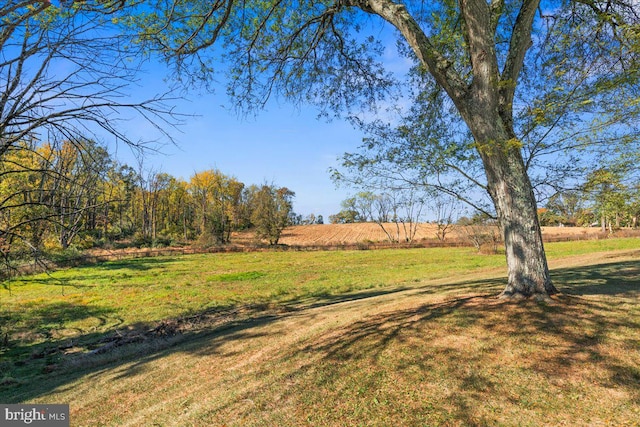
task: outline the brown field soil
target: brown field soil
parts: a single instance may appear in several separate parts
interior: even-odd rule
[[[375,223],[357,223],[353,224],[324,224],[304,225],[287,227],[283,232],[279,242],[280,244],[292,246],[324,246],[351,245],[363,243],[383,243],[388,242],[388,238],[380,225]],[[542,227],[543,237],[548,241],[593,239],[608,236],[597,227]],[[413,240],[417,242],[426,241],[437,241],[438,229],[436,224],[422,223],[417,225],[417,231]],[[473,232],[470,227],[458,226],[452,226],[446,233],[445,243],[468,240],[468,235]],[[255,240],[255,236],[252,230],[236,234],[232,237],[232,243],[241,244],[247,244]],[[388,223],[383,226],[394,237],[399,236],[399,241],[404,241],[406,234],[401,224],[399,229],[392,223]],[[622,230],[618,233],[635,233],[640,236],[640,230]],[[483,232],[489,232],[492,227],[487,227]]]

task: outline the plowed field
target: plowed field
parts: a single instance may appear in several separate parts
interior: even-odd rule
[[[387,242],[388,238],[381,226],[375,223],[357,223],[355,224],[322,224],[293,226],[285,229],[280,239],[279,243],[286,245],[300,246],[349,245],[363,243],[372,243]],[[543,236],[547,241],[551,241],[605,237],[598,227],[587,228],[583,227],[543,227]],[[432,240],[437,240],[437,225],[425,223],[418,225],[413,241]],[[460,226],[453,226],[446,234],[446,241],[459,241],[467,239],[471,231],[467,228]],[[399,237],[399,241],[405,241],[405,232],[401,224],[399,231],[394,223],[385,224],[385,228],[393,237]],[[231,239],[235,243],[248,243],[255,239],[252,232],[243,232]]]

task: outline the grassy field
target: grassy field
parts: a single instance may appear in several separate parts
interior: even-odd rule
[[[23,278],[4,284],[0,291],[0,337],[7,337],[0,352],[0,402],[71,403],[72,425],[508,425],[638,425],[640,401],[640,242],[636,238],[547,244],[555,285],[564,293],[549,304],[500,302],[495,297],[504,285],[504,256],[478,255],[468,248],[327,252],[276,252],[200,255],[171,258],[147,258],[107,263]],[[110,343],[128,343],[110,348]]]

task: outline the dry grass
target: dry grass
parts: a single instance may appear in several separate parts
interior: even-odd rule
[[[308,306],[285,312],[264,312],[226,325],[223,329],[200,330],[156,350],[141,346],[143,353],[94,367],[80,367],[46,376],[21,394],[13,394],[11,400],[70,403],[73,426],[139,426],[143,425],[216,426],[550,426],[635,426],[640,418],[640,253],[630,250],[554,259],[552,263],[554,282],[564,293],[547,305],[533,302],[507,303],[493,297],[504,285],[503,280],[478,271],[467,277],[451,277],[428,281],[413,289],[345,295],[317,306]]]
[[[279,243],[286,245],[298,246],[351,245],[361,243],[387,242],[387,236],[379,225],[375,223],[357,223],[355,224],[332,224],[291,226],[285,229]],[[580,239],[595,238],[601,235],[600,229],[596,227],[587,228],[583,227],[542,227],[543,236],[549,241],[567,239]],[[414,241],[437,240],[437,225],[424,223],[418,225]],[[450,241],[465,240],[469,233],[465,227],[453,225],[445,237]],[[254,237],[251,231],[234,234],[233,243],[247,243],[252,242]],[[392,235],[396,236],[396,224],[383,224]],[[404,232],[401,228],[400,233],[401,240],[405,236]]]

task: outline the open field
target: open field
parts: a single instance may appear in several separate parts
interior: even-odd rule
[[[293,226],[285,229],[279,243],[286,245],[299,246],[350,245],[361,243],[387,242],[387,236],[379,224],[373,223],[356,223],[354,224],[321,224]],[[542,227],[543,237],[548,241],[572,239],[585,239],[603,237],[599,227]],[[430,240],[437,240],[437,225],[427,223],[417,224],[417,229],[414,239],[415,241]],[[468,227],[458,226],[452,226],[445,237],[450,241],[465,240],[469,234]],[[401,241],[405,236],[405,232],[401,225],[399,230],[394,223],[384,224],[385,229],[394,236],[399,236]],[[233,241],[244,243],[252,241],[253,237],[252,231],[235,234]]]
[[[467,227],[457,226],[447,230],[445,241],[437,238],[437,224],[419,224],[414,240],[410,242],[404,242],[404,231],[396,229],[396,224],[385,224],[389,233],[400,240],[392,243],[378,224],[372,223],[358,223],[354,224],[330,224],[291,226],[284,230],[278,246],[272,248],[257,239],[254,231],[250,230],[232,233],[231,244],[211,247],[188,246],[147,248],[126,247],[121,249],[112,249],[94,248],[74,258],[66,258],[56,261],[52,267],[61,266],[69,266],[139,257],[166,256],[177,256],[191,254],[216,253],[251,252],[278,250],[355,250],[405,248],[470,247],[474,245],[473,238],[496,236],[495,246],[490,238],[481,245],[484,254],[502,250],[497,228],[481,226]],[[560,242],[617,238],[640,237],[640,229],[620,229],[613,235],[601,232],[599,228],[567,227],[542,227],[543,238],[547,242]],[[25,265],[20,268],[24,273],[42,271],[39,266]]]
[[[0,402],[71,403],[72,426],[125,425],[284,425],[430,425],[472,426],[477,425],[637,425],[640,413],[640,243],[636,238],[547,244],[555,284],[563,293],[548,304],[500,302],[494,297],[504,285],[504,257],[475,254],[471,248],[455,248],[330,252],[270,252],[151,258],[104,263],[15,280],[0,288],[0,329],[11,336],[7,348],[0,349]],[[117,336],[131,338],[128,343],[103,352],[95,351],[117,341]]]

